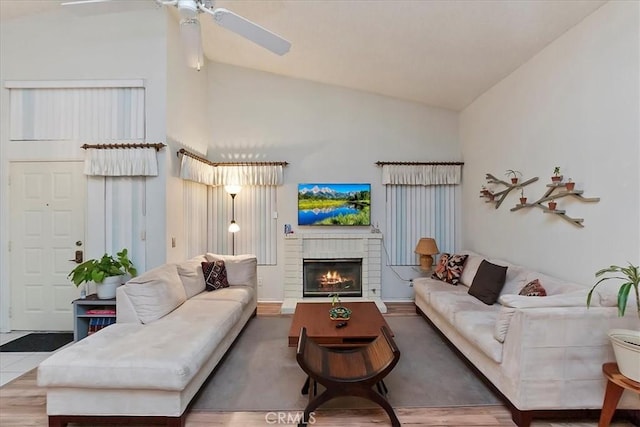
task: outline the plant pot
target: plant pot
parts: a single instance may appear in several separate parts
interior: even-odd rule
[[[562,181],[563,177],[564,176],[561,175],[557,176],[552,176],[551,179],[553,183],[560,183]]]
[[[96,283],[96,290],[98,299],[111,299],[115,298],[116,294],[116,288],[122,284],[123,276],[121,275],[119,276],[113,276],[107,277],[100,283]]]
[[[525,205],[527,200],[527,198],[525,197],[521,197],[520,200],[521,205]]]
[[[343,306],[333,306],[329,311],[329,315],[331,320],[349,320],[352,312],[353,311],[348,308]]]
[[[555,210],[557,205],[557,203],[555,202],[549,202],[548,205],[549,210]]]
[[[512,185],[513,184],[517,184],[518,182],[518,178],[511,178]]]
[[[573,191],[575,187],[575,183],[573,182],[567,182],[565,185],[566,190],[569,191]]]
[[[640,382],[640,363],[637,362],[640,360],[640,331],[629,330],[625,329],[612,329],[608,334],[611,341],[618,366],[619,371],[626,377],[636,382]]]

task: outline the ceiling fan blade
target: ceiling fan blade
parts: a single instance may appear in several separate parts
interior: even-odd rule
[[[127,0],[123,1],[113,0],[73,0],[61,3],[62,6],[77,6],[75,7],[69,7],[64,9],[81,16],[106,14],[113,13],[118,13],[126,11],[149,9],[153,8],[157,9],[161,6],[153,0]]]
[[[232,31],[265,48],[279,55],[285,55],[290,49],[292,43],[253,22],[224,8],[218,8],[212,12],[205,10],[213,15],[215,22],[221,26]]]

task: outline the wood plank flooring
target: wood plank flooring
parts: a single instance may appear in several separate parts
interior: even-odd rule
[[[394,408],[402,425],[433,427],[490,426],[495,427],[514,426],[509,411],[503,405],[490,406],[435,408]],[[36,370],[33,370],[0,388],[0,427],[16,427],[47,426],[45,391],[36,385]],[[210,412],[188,411],[185,427],[248,426],[297,425],[296,412],[271,413],[259,412]],[[337,426],[362,427],[374,425],[390,425],[388,418],[382,410],[369,409],[363,410],[333,410],[320,410],[316,412],[314,426]],[[557,420],[553,421],[534,421],[532,427],[597,427],[597,420],[586,420],[582,422]],[[416,315],[413,304],[404,303],[390,303],[388,316]],[[272,303],[259,303],[258,316],[280,316],[280,304]],[[610,424],[613,427],[632,427],[631,423],[618,422]]]

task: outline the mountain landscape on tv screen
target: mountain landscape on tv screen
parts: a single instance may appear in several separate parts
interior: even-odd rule
[[[370,226],[370,184],[298,184],[298,225],[324,225],[347,226]]]

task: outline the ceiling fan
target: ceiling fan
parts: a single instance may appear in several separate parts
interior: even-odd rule
[[[188,66],[200,70],[204,63],[200,24],[198,17],[201,13],[209,14],[217,24],[279,55],[284,55],[290,50],[291,43],[278,35],[251,21],[225,8],[214,8],[214,0],[153,0],[160,6],[175,6],[180,14],[180,30],[184,45]],[[76,0],[62,3],[63,6],[116,2],[116,0]]]

